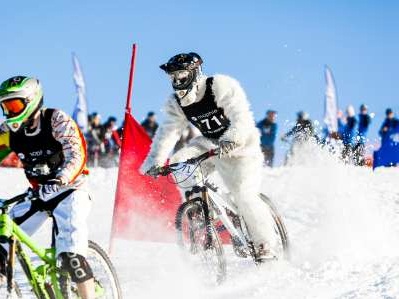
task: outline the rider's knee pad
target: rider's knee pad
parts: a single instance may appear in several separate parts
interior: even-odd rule
[[[87,261],[84,257],[78,254],[69,252],[62,252],[60,256],[62,264],[62,268],[69,273],[73,282],[77,283],[81,283],[93,278],[93,274],[92,270]]]

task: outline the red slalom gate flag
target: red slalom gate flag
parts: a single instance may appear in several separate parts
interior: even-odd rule
[[[112,236],[127,239],[154,241],[171,242],[175,242],[175,216],[178,208],[181,203],[181,199],[180,194],[172,178],[160,177],[156,179],[146,176],[140,174],[139,169],[150,150],[151,140],[146,132],[130,113],[126,113],[123,134],[122,149],[120,159],[114,214]],[[230,236],[225,229],[219,233],[223,243],[230,243]],[[222,225],[221,221],[217,225]]]
[[[123,138],[117,185],[112,233],[113,237],[118,237],[130,239],[156,241],[170,241],[174,240],[174,221],[176,212],[181,201],[180,194],[175,185],[165,177],[161,177],[156,179],[146,176],[140,174],[139,169],[147,154],[150,148],[151,141],[147,134],[138,122],[134,119],[132,115],[127,113],[125,116],[125,121],[123,133]]]
[[[114,237],[129,239],[155,241],[175,241],[174,232],[175,214],[181,202],[180,194],[176,186],[167,177],[161,177],[156,179],[140,174],[139,170],[150,149],[151,140],[140,124],[135,120],[130,111],[130,99],[132,87],[136,45],[134,45],[130,73],[128,93],[119,168],[111,236],[111,250]]]

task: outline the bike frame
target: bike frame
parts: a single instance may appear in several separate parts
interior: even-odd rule
[[[8,257],[7,289],[10,294],[13,287],[12,283],[15,261],[15,257],[16,255],[23,265],[23,269],[35,294],[39,296],[43,294],[50,299],[50,298],[46,289],[46,283],[50,282],[55,295],[57,299],[62,299],[63,297],[59,285],[57,274],[59,270],[56,265],[55,248],[45,248],[41,247],[14,222],[8,214],[4,213],[0,215],[0,239],[7,240],[10,246]],[[21,244],[25,245],[41,259],[44,263],[35,268],[28,254],[22,248]]]
[[[194,182],[190,188],[185,194],[186,200],[191,202],[200,201],[205,215],[205,221],[208,228],[208,239],[212,232],[213,221],[218,219],[223,225],[222,227],[228,231],[232,239],[232,244],[237,255],[244,257],[251,255],[255,262],[259,264],[258,255],[250,233],[243,217],[238,212],[238,208],[227,193],[218,192],[218,188],[208,181],[201,171],[197,175],[195,173],[202,162],[211,157],[219,155],[219,149],[215,149],[204,153],[194,158],[189,159],[184,162],[175,163],[161,167],[150,175],[160,175],[165,176],[171,173],[177,174],[175,183],[184,188],[181,184],[193,176],[195,180],[191,179]],[[270,212],[282,243],[282,249],[287,257],[288,255],[288,239],[286,229],[276,209],[267,197],[262,194],[259,194],[261,200],[263,200],[269,207]],[[177,176],[182,176],[184,180],[178,181]],[[194,195],[200,193],[201,197],[194,197]]]
[[[235,215],[239,215],[238,210],[235,204],[228,198],[223,196],[215,190],[212,189],[206,181],[204,185],[205,185],[209,194],[208,199],[212,207],[212,210],[215,211],[218,216],[218,218],[223,224],[233,238],[234,237],[240,241],[241,245],[249,248],[247,239],[248,240],[250,239],[249,232],[247,231],[245,222],[243,220],[242,216],[239,216],[240,221],[242,230],[238,230],[234,225],[227,214],[227,211],[229,211]]]
[[[240,230],[235,227],[227,213],[228,210],[235,215],[239,215],[236,205],[228,198],[223,196],[218,192],[218,188],[214,186],[204,178],[201,183],[196,182],[196,185],[191,187],[191,190],[186,192],[186,200],[190,200],[195,193],[201,193],[201,200],[207,204],[208,208],[216,213],[219,220],[221,221],[232,237],[239,241],[243,247],[244,247],[250,252],[252,252],[252,247],[249,241],[251,239],[245,223],[242,217],[240,215],[239,217],[242,230]],[[182,162],[167,166],[170,172],[179,173],[187,177],[188,178],[193,175],[197,168],[198,167],[193,167],[193,161],[199,164],[206,159],[214,155],[214,152],[209,152],[195,159],[188,160],[187,162]]]

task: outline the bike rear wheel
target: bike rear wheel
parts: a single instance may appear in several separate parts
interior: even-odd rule
[[[93,272],[96,290],[96,298],[113,299],[118,299],[122,298],[122,294],[118,278],[116,274],[116,271],[111,261],[106,253],[99,245],[92,241],[89,241],[87,260]],[[79,298],[77,292],[77,286],[69,279],[60,279],[60,286],[63,291],[65,299],[75,299]]]
[[[282,252],[284,257],[288,259],[289,257],[289,242],[287,230],[281,216],[278,211],[276,207],[272,202],[266,195],[262,194],[260,194],[260,199],[261,197],[262,201],[268,205],[269,209],[274,220],[275,228],[275,230],[278,235],[280,248],[278,248],[280,252]]]
[[[200,266],[204,275],[209,282],[219,284],[226,278],[226,264],[222,244],[214,226],[209,219],[209,215],[207,207],[200,198],[197,198],[183,203],[178,210],[176,218],[177,244],[186,252],[188,252],[195,262],[200,264]]]

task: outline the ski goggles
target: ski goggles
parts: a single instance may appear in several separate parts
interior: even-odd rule
[[[189,70],[176,70],[178,71],[170,72],[169,75],[172,82],[172,86],[177,89],[183,89],[189,86],[193,79],[193,72]]]
[[[1,102],[1,106],[3,110],[3,114],[8,118],[17,116],[21,114],[24,110],[26,108],[26,104],[24,99],[19,98],[16,98],[12,99],[8,99]]]

